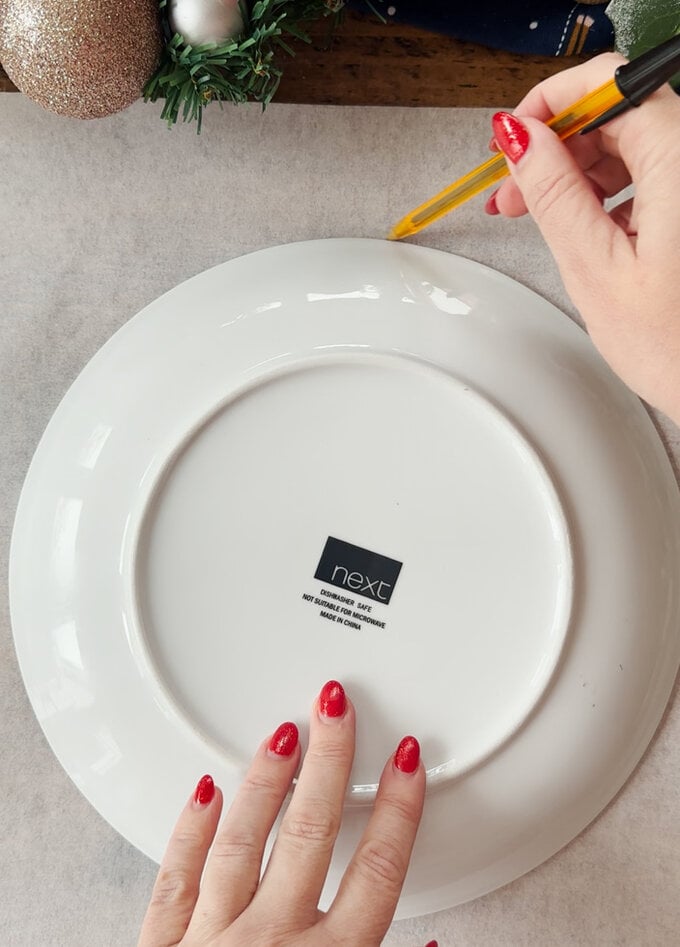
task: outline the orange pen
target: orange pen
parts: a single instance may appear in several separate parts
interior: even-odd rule
[[[545,123],[563,140],[577,133],[586,133],[610,120],[629,108],[638,105],[649,95],[668,81],[680,68],[680,34],[617,69],[613,78]],[[409,213],[392,228],[388,239],[397,240],[415,234],[509,174],[505,157],[502,153],[496,155]]]

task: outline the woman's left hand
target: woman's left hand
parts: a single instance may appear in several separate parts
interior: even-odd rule
[[[139,947],[261,945],[374,947],[380,944],[390,925],[403,884],[422,811],[425,791],[425,773],[415,738],[406,736],[384,768],[372,814],[330,909],[324,914],[317,908],[340,825],[355,746],[355,712],[341,685],[333,681],[326,683],[314,704],[311,717],[309,747],[264,875],[259,878],[266,840],[289,790],[300,760],[297,727],[285,722],[259,748],[244,781],[218,831],[223,799],[210,777],[204,777],[183,810],[168,845],[141,932]]]

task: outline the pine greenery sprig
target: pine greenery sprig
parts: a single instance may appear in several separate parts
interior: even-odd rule
[[[219,43],[210,43],[194,46],[185,43],[181,35],[176,33],[166,43],[159,68],[144,88],[144,101],[166,100],[161,115],[171,128],[181,115],[183,122],[196,120],[199,134],[201,129],[203,109],[211,101],[260,102],[264,108],[271,100],[278,87],[282,72],[275,62],[275,55],[280,49],[290,55],[295,53],[283,38],[286,34],[306,42],[311,41],[299,24],[331,15],[337,16],[344,5],[344,0],[257,0],[249,12],[244,2],[239,3],[245,26],[242,35]],[[160,0],[161,13],[165,20],[167,0]]]

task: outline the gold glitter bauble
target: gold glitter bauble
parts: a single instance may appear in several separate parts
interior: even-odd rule
[[[59,114],[82,118],[96,118],[121,110],[140,97],[144,86],[158,66],[162,45],[159,11],[157,0],[11,0],[0,0],[0,60],[7,75],[19,89],[42,106]]]

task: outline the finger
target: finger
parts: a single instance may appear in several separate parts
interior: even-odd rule
[[[645,100],[643,108],[632,108],[597,131],[584,136],[574,136],[570,145],[579,159],[581,149],[597,148],[602,152],[623,159],[634,180],[638,180],[646,168],[655,169],[658,176],[664,175],[679,163],[674,158],[677,123],[680,118],[680,101],[669,85],[665,85]],[[585,63],[550,77],[532,89],[518,105],[513,114],[521,118],[531,116],[545,122],[612,78],[617,68],[626,62],[618,53],[605,53]],[[672,201],[673,205],[678,206],[678,201]]]
[[[545,123],[588,93],[612,78],[616,69],[627,61],[616,53],[606,53],[571,69],[565,70],[539,83],[520,102],[512,113],[518,117],[533,117]],[[600,133],[582,136],[577,134],[567,141],[567,145],[578,165],[585,169],[592,168],[608,151]],[[522,193],[512,179],[503,183],[486,209],[488,213],[498,212],[508,217],[520,217],[528,211]],[[609,187],[596,175],[594,180],[607,196],[617,193],[620,187],[615,190]],[[498,150],[498,144],[493,135],[489,144],[492,150]],[[617,168],[617,176],[622,176]]]
[[[250,903],[258,885],[264,848],[271,829],[288,792],[300,758],[298,729],[295,724],[288,722],[281,725],[272,736],[261,744],[216,837],[206,868],[201,890],[189,930],[199,940],[210,940],[226,929]]]
[[[678,129],[680,125],[680,99],[668,85],[656,92],[638,108],[623,116],[609,130],[609,135],[616,135],[616,146],[636,185],[636,209],[638,213],[637,226],[639,235],[638,252],[641,259],[656,260],[659,254],[667,254],[668,245],[676,244],[680,221],[680,201],[676,198],[680,192],[680,148],[678,142]]]
[[[551,76],[531,89],[513,111],[518,117],[531,116],[545,122],[612,78],[617,68],[626,62],[625,58],[616,53],[604,53],[584,63]]]
[[[171,835],[153,890],[150,903],[142,927],[138,947],[162,947],[178,943],[185,935],[198,897],[200,880],[206,857],[216,830],[222,806],[222,794],[214,785],[211,776],[203,776],[199,782],[194,793],[185,806]]]
[[[403,885],[423,808],[426,780],[418,743],[414,737],[405,737],[384,769],[377,794],[374,810],[358,847],[346,871],[335,899],[325,918],[320,922],[339,942],[351,944],[380,943],[390,926]]]
[[[253,907],[260,905],[267,914],[305,925],[316,922],[318,901],[324,883],[341,820],[346,790],[353,760],[355,737],[355,710],[339,682],[331,681],[325,685],[315,703],[311,715],[309,745],[291,801],[281,824],[266,871],[254,900]]]
[[[577,135],[570,136],[563,140],[578,164],[585,169],[592,167],[598,160],[608,153],[604,147],[599,134]],[[498,152],[499,148],[493,136],[490,143],[491,150]],[[547,124],[551,116],[538,119]],[[519,118],[524,117],[516,110],[512,113]]]
[[[631,183],[630,173],[626,167],[619,159],[606,155],[597,159],[588,167],[583,169],[584,173],[600,203],[606,198],[615,196]],[[509,179],[496,191],[494,204],[497,211],[504,216],[511,218],[519,217],[527,213],[527,207],[522,193],[513,179]]]
[[[610,216],[615,223],[630,237],[637,235],[637,230],[634,199],[632,198],[617,205],[609,211]]]
[[[619,159],[609,155],[605,155],[588,167],[584,169],[587,177],[595,187],[596,194],[602,199],[614,197],[631,184],[631,177],[630,172],[624,163]]]
[[[634,261],[634,251],[625,235],[604,210],[585,175],[562,142],[541,122],[532,118],[520,120],[506,113],[497,113],[493,119],[494,135],[506,155],[512,177],[554,256],[567,289],[578,307],[581,285],[593,289],[603,272],[616,260],[621,264]]]

